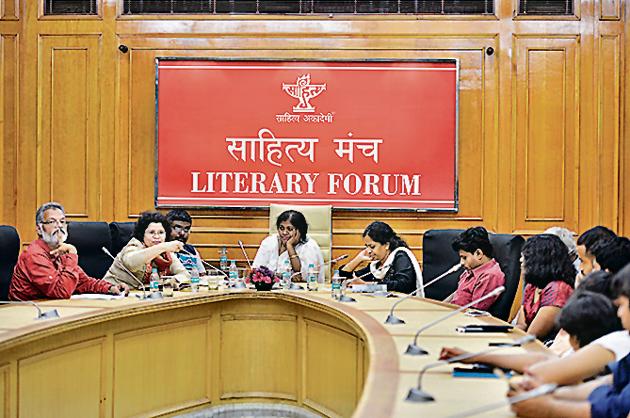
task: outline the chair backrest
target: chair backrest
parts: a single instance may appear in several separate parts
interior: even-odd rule
[[[109,225],[112,243],[112,253],[115,257],[120,251],[129,241],[132,237],[135,226],[135,222],[111,222]]]
[[[0,300],[4,301],[8,300],[8,294],[10,283],[13,273],[14,267],[18,258],[20,247],[20,239],[15,227],[4,225],[0,225]]]
[[[73,222],[68,223],[68,235],[67,242],[73,245],[77,248],[79,266],[84,270],[87,275],[98,279],[102,278],[109,268],[112,263],[112,259],[102,251],[102,247],[106,247],[110,252],[112,244],[109,226],[106,222]]]
[[[506,289],[490,310],[494,316],[504,320],[508,320],[512,303],[517,292],[520,275],[520,255],[524,240],[521,236],[508,234],[489,234],[490,241],[493,247],[494,256],[506,277],[505,285]],[[449,229],[445,230],[430,230],[425,233],[423,239],[423,278],[426,283],[443,272],[459,261],[459,256],[451,247],[453,240],[464,230],[458,229]],[[457,287],[460,270],[435,283],[425,290],[426,297],[442,300],[455,291]]]
[[[277,232],[276,223],[277,217],[283,212],[287,210],[295,210],[301,212],[306,218],[308,225],[308,235],[317,242],[322,251],[324,262],[327,263],[331,260],[332,246],[332,207],[328,205],[307,206],[289,205],[271,204],[269,216],[269,232],[272,234]],[[330,281],[330,268],[325,268],[326,281]]]

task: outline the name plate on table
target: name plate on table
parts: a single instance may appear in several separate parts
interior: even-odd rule
[[[361,284],[359,285],[353,285],[351,291],[354,293],[370,293],[383,292],[387,292],[387,285],[385,284]]]

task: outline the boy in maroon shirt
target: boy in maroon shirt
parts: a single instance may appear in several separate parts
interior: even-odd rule
[[[481,226],[470,228],[463,232],[459,236],[452,244],[452,248],[459,253],[461,264],[465,267],[465,271],[460,276],[457,289],[450,299],[450,303],[463,306],[491,292],[496,288],[504,285],[505,277],[497,261],[493,259],[493,250],[486,229]],[[481,301],[472,307],[486,311],[495,303],[499,295]]]

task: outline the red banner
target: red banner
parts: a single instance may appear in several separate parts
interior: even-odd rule
[[[456,146],[458,66],[456,60],[388,62],[305,61],[301,62],[157,59],[157,144],[158,148],[156,202],[157,206],[232,206],[237,207],[264,206],[270,203],[328,204],[341,208],[412,209],[421,210],[457,210]]]

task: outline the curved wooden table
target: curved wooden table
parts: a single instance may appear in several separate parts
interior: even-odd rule
[[[33,320],[37,311],[30,305],[0,305],[0,417],[116,417],[170,415],[214,405],[237,402],[281,402],[300,406],[321,415],[366,417],[444,416],[504,399],[505,383],[496,379],[453,379],[448,366],[430,370],[424,377],[423,388],[437,399],[427,405],[404,402],[408,389],[416,383],[418,371],[425,365],[435,361],[442,345],[455,345],[473,351],[486,349],[488,341],[505,341],[521,337],[522,333],[500,334],[457,334],[455,326],[474,323],[503,323],[493,318],[474,318],[458,315],[426,331],[419,339],[419,344],[430,352],[428,356],[412,357],[401,354],[420,326],[451,311],[450,305],[415,298],[402,303],[396,313],[408,323],[396,326],[381,324],[394,300],[355,294],[357,303],[341,304],[331,299],[329,291],[311,292],[241,292],[176,293],[175,297],[157,301],[143,301],[133,298],[109,301],[89,300],[62,300],[41,302],[42,309],[58,308],[61,319]],[[507,407],[488,416],[511,416]],[[531,343],[525,349],[542,350],[541,344]],[[524,348],[505,349],[520,352]]]

